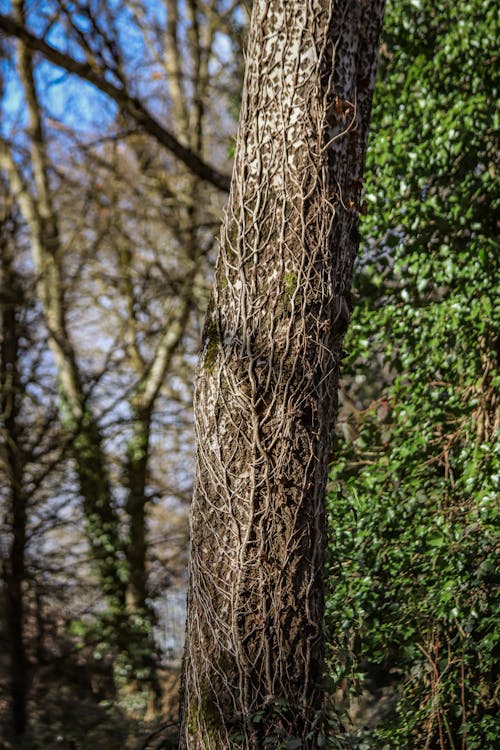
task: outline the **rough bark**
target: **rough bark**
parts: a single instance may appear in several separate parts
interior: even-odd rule
[[[328,455],[333,429],[342,341],[349,319],[351,274],[358,243],[357,222],[369,118],[384,0],[290,2],[257,0],[253,7],[240,125],[231,190],[223,228],[214,289],[206,320],[195,394],[197,465],[192,512],[192,541],[182,705],[181,748],[262,748],[264,740],[277,748],[284,739],[301,740],[303,749],[317,747],[322,715],[322,660],[323,574],[325,539],[324,498]]]

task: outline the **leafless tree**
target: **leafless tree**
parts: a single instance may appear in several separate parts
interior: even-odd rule
[[[162,487],[174,498],[187,494],[187,480],[179,488],[173,475],[181,463],[174,453],[185,454],[187,425],[180,425],[178,410],[190,401],[194,342],[198,335],[199,312],[206,303],[220,190],[228,182],[223,173],[208,166],[208,158],[226,162],[229,118],[212,107],[208,93],[216,88],[224,101],[232,84],[216,43],[216,34],[233,34],[232,10],[216,0],[205,4],[168,2],[165,28],[140,3],[128,2],[112,8],[107,3],[49,4],[39,14],[36,26],[39,37],[28,31],[29,13],[23,2],[15,2],[11,16],[2,16],[0,27],[16,38],[17,79],[25,98],[26,131],[13,132],[0,143],[0,162],[29,231],[37,293],[42,306],[58,380],[60,417],[73,457],[86,525],[87,542],[109,611],[117,613],[115,644],[130,651],[131,631],[122,622],[137,623],[137,650],[142,652],[148,641],[141,623],[152,620],[148,574],[148,528]],[[43,81],[35,72],[42,57],[95,86],[121,107],[112,121],[98,121],[94,133],[73,132],[64,119],[54,119],[47,108]],[[120,12],[126,13],[148,52],[140,67],[135,65],[118,30]],[[87,60],[81,65],[66,51],[57,50],[43,39],[57,25],[70,49]],[[171,474],[153,483],[152,478],[166,463]],[[153,432],[164,435],[162,448]],[[168,114],[171,127],[161,124]]]

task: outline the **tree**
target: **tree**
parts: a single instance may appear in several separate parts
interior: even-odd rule
[[[325,530],[324,496],[328,454],[332,436],[342,341],[350,316],[350,280],[358,242],[357,221],[383,3],[281,2],[254,2],[247,56],[247,66],[231,190],[222,233],[214,290],[206,318],[195,396],[197,466],[192,511],[192,543],[183,683],[181,747],[210,748],[281,746],[317,747],[321,737],[323,577]]]
[[[356,732],[360,747],[403,749],[408,747],[459,748],[493,747],[498,736],[498,599],[496,591],[500,406],[498,397],[499,369],[498,241],[495,220],[498,210],[498,140],[493,112],[498,95],[498,77],[495,70],[497,9],[494,2],[473,2],[460,8],[447,0],[417,3],[393,0],[387,8],[378,87],[375,92],[365,196],[371,209],[362,226],[364,248],[355,283],[360,295],[350,332],[345,374],[350,394],[358,409],[349,440],[338,435],[330,479],[332,589],[327,604],[333,676],[338,687],[343,685],[352,700],[359,701],[359,693],[390,709]]]
[[[86,43],[85,31],[72,21],[63,2],[60,9],[56,7],[55,18],[62,12],[68,17],[78,43],[83,46],[86,60],[81,62],[64,53],[30,32],[25,23],[20,19],[0,14],[0,27],[6,34],[18,38],[31,53],[37,51],[42,53],[50,62],[92,84],[116,102],[123,113],[131,117],[144,131],[148,133],[185,165],[195,175],[223,191],[228,190],[228,177],[206,163],[193,151],[186,147],[150,113],[143,103],[129,92],[122,77],[123,71],[115,64],[119,61],[115,57],[117,38],[106,37],[94,13],[83,4],[78,10],[89,24],[93,35],[97,32],[100,42],[104,41],[96,56],[96,50]],[[110,79],[110,74],[118,78],[120,86],[115,85]],[[212,9],[212,17],[216,14],[216,9]],[[50,31],[52,24],[52,18],[48,25]],[[113,62],[109,66],[109,54]],[[175,8],[175,4],[170,4],[170,9]],[[195,7],[190,3],[191,12]],[[105,21],[110,22],[109,15]]]
[[[20,404],[23,389],[19,369],[19,340],[22,334],[20,315],[23,303],[23,288],[13,263],[14,252],[13,244],[17,229],[11,203],[4,197],[6,192],[3,184],[0,196],[0,430],[0,467],[7,480],[2,499],[6,499],[6,513],[9,544],[9,550],[3,562],[6,605],[6,618],[10,656],[10,685],[13,727],[16,734],[23,734],[26,725],[27,681],[27,659],[24,638],[24,601],[23,590],[26,574],[25,554],[26,536],[27,495],[24,485],[24,467],[26,459],[21,441]]]
[[[13,197],[21,209],[23,237],[29,237],[35,267],[27,260],[45,317],[52,364],[48,364],[67,448],[60,465],[66,477],[71,476],[81,500],[86,546],[93,563],[93,582],[100,591],[87,637],[113,653],[117,684],[152,681],[153,587],[148,579],[152,566],[151,525],[162,493],[184,519],[189,480],[176,481],[181,457],[189,467],[191,424],[180,423],[178,403],[189,404],[194,341],[199,331],[199,312],[209,294],[205,279],[212,264],[214,215],[219,209],[218,197],[210,182],[224,183],[225,175],[203,167],[203,152],[227,155],[227,128],[232,124],[224,109],[214,118],[208,92],[213,88],[226,99],[230,65],[222,66],[215,38],[231,39],[234,9],[223,8],[224,3],[187,4],[185,12],[169,1],[167,17],[158,18],[157,9],[134,3],[79,3],[75,7],[55,1],[38,7],[16,1],[2,28],[18,40],[4,40],[11,54],[4,58],[9,79],[1,105],[6,118],[0,146],[0,160]],[[97,107],[92,124],[77,122],[66,76],[52,66],[62,65],[112,98],[121,109]],[[86,62],[80,64],[43,41],[45,34]],[[11,94],[24,99],[17,118],[9,116]],[[216,138],[208,126],[209,119],[221,125]],[[163,588],[171,572],[164,569],[158,577]],[[173,117],[168,130],[159,123],[167,115]],[[141,55],[141,65],[134,65],[132,52]],[[31,26],[41,35],[38,40],[26,30]],[[101,106],[106,97],[93,92]],[[72,75],[71,83],[77,87],[82,83]],[[141,91],[142,105],[132,92]],[[60,501],[56,488],[53,508]]]
[[[1,534],[0,557],[2,611],[3,651],[7,660],[10,701],[10,719],[1,729],[19,736],[25,732],[29,718],[27,710],[29,693],[34,674],[34,654],[39,664],[43,659],[41,637],[33,632],[33,619],[39,615],[34,599],[40,598],[42,572],[51,568],[60,571],[73,555],[60,537],[56,552],[51,546],[46,529],[56,534],[62,525],[53,503],[49,502],[57,491],[60,503],[68,507],[68,481],[62,477],[63,457],[67,452],[67,443],[58,428],[54,394],[44,376],[44,354],[48,345],[34,293],[32,276],[26,265],[27,256],[22,219],[3,180],[0,195],[0,521]],[[4,683],[5,672],[0,669],[0,691]],[[57,607],[52,595],[52,612]]]
[[[44,314],[49,335],[49,344],[57,367],[63,417],[67,429],[78,432],[73,444],[73,449],[91,549],[106,601],[111,611],[122,613],[125,605],[125,575],[120,571],[118,518],[112,504],[110,482],[102,445],[103,439],[97,420],[88,404],[74,347],[68,332],[65,288],[62,270],[62,248],[60,228],[49,180],[49,164],[39,101],[33,73],[32,56],[23,43],[19,44],[19,75],[27,105],[30,157],[33,185],[31,190],[5,141],[0,142],[0,163],[5,170],[29,228],[39,298]],[[16,12],[23,20],[25,3],[20,0],[14,4]]]

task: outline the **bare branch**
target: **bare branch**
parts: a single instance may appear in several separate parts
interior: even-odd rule
[[[129,95],[127,91],[116,86],[105,78],[101,71],[97,71],[88,63],[79,62],[66,53],[62,52],[30,32],[25,26],[7,15],[0,14],[0,31],[22,41],[29,50],[40,53],[51,63],[89,82],[116,102],[122,111],[131,117],[150,135],[174,155],[196,176],[225,192],[229,190],[230,178],[205,162],[191,150],[180,143],[171,132],[161,125],[138,99]]]

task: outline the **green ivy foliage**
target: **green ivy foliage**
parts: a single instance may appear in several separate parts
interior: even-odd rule
[[[362,255],[355,286],[359,298],[346,344],[344,380],[355,407],[345,430],[337,438],[329,488],[331,589],[326,606],[334,687],[353,703],[368,691],[379,705],[374,717],[353,727],[350,745],[362,749],[483,750],[496,747],[499,739],[499,617],[498,597],[500,450],[499,429],[500,413],[500,333],[498,217],[499,202],[498,167],[498,5],[492,0],[472,0],[464,5],[447,0],[391,0],[387,9],[379,79],[375,97],[365,190],[366,215],[362,228]]]

